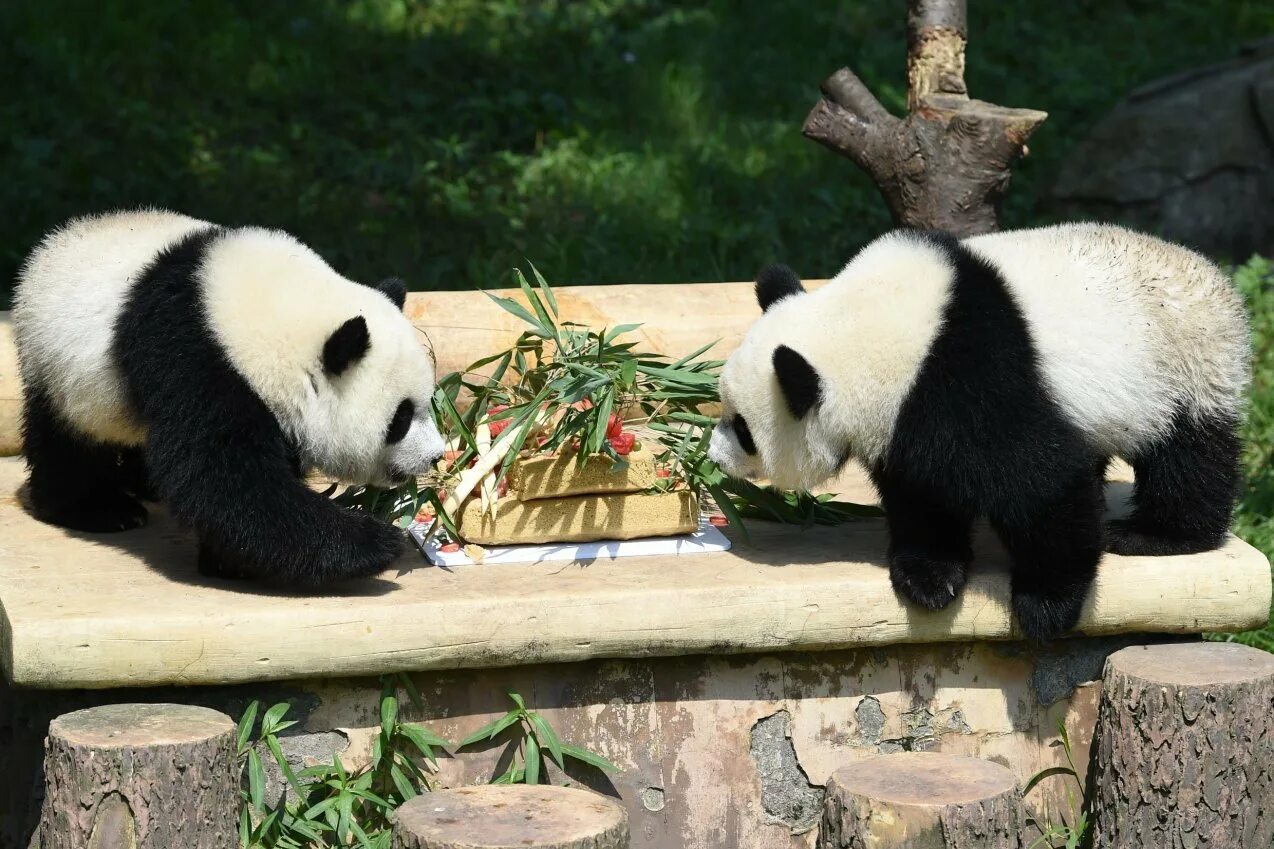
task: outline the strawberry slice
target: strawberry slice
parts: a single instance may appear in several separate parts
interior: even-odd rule
[[[445,553],[452,553],[460,551],[461,546],[457,542],[453,542],[442,545],[439,550]]]

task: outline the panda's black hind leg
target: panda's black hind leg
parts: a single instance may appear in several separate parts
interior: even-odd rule
[[[126,491],[124,461],[119,447],[92,443],[59,418],[42,392],[28,387],[24,396],[23,419],[24,452],[29,470],[29,496],[32,512],[41,521],[75,530],[97,533],[122,531],[144,526],[148,517],[146,509]]]
[[[1168,437],[1130,460],[1135,472],[1132,516],[1107,524],[1105,549],[1119,555],[1172,555],[1197,553],[1214,549],[1222,543],[1229,527],[1240,480],[1239,458],[1241,449],[1236,419],[1225,416],[1201,417],[1179,414]]]

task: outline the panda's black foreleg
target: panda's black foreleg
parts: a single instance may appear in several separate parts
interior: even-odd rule
[[[934,493],[905,485],[890,476],[878,474],[873,476],[881,497],[890,533],[888,554],[891,582],[895,590],[909,600],[931,610],[942,609],[957,596],[966,581],[968,565],[972,557],[970,538],[973,515],[943,503]]]
[[[1199,417],[1179,414],[1168,437],[1131,459],[1135,474],[1132,515],[1127,519],[1113,521],[1107,527],[1106,549],[1112,553],[1124,555],[1165,555],[1190,554],[1215,549],[1223,542],[1229,527],[1240,478],[1238,422],[1229,416]]]
[[[121,448],[93,442],[79,433],[57,415],[46,395],[36,387],[27,386],[24,393],[23,420],[24,453],[29,470],[29,497],[33,514],[41,521],[76,530],[96,533],[123,531],[143,526],[149,518],[146,509],[125,490]]]
[[[143,449],[137,448],[128,448],[121,451],[120,456],[120,471],[122,484],[125,490],[139,500],[149,502],[156,502],[160,500],[158,493],[152,483],[148,472],[146,468]]]
[[[1033,504],[1020,505],[1008,515],[988,516],[1009,553],[1012,566],[1012,604],[1021,631],[1032,640],[1046,640],[1055,638],[1076,626],[1102,554],[1103,479],[1095,470],[1098,463],[1089,468],[1072,474],[1070,480],[1051,496]]]

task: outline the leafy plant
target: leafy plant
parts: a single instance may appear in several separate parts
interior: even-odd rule
[[[1091,826],[1089,821],[1085,791],[1074,762],[1072,747],[1064,721],[1058,720],[1059,740],[1052,742],[1051,747],[1062,747],[1068,766],[1049,767],[1038,772],[1028,780],[1023,790],[1024,797],[1042,781],[1051,777],[1069,776],[1078,790],[1078,798],[1067,782],[1067,796],[1071,814],[1070,822],[1064,815],[1059,823],[1039,822],[1032,817],[1030,821],[1040,831],[1040,835],[1028,848],[1050,847],[1050,849],[1089,849],[1092,841]]]
[[[434,403],[445,432],[456,433],[460,447],[449,468],[463,469],[483,452],[478,428],[513,432],[510,447],[494,474],[501,478],[521,453],[573,451],[579,463],[599,455],[618,465],[627,462],[607,436],[613,415],[648,444],[669,474],[655,488],[686,488],[709,499],[737,526],[745,516],[805,525],[830,524],[881,513],[877,508],[837,502],[828,496],[781,492],[727,477],[706,455],[715,420],[704,413],[719,403],[718,382],[721,360],[701,359],[712,343],[678,359],[642,350],[626,336],[641,325],[625,324],[597,330],[560,319],[556,299],[544,277],[531,265],[534,287],[520,269],[513,273],[527,305],[506,296],[488,295],[496,304],[528,325],[512,347],[477,361],[464,371],[442,377]],[[438,520],[458,539],[451,517],[437,504]],[[463,413],[459,410],[461,393],[467,391],[470,403]]]
[[[546,769],[549,758],[564,771],[567,757],[609,772],[617,772],[618,768],[603,757],[584,749],[563,743],[554,730],[538,712],[528,710],[522,697],[511,691],[508,695],[515,706],[503,716],[469,735],[458,745],[460,749],[485,740],[491,740],[507,729],[517,727],[518,737],[513,755],[506,771],[493,780],[492,784],[530,784],[549,783]]]
[[[380,701],[380,730],[373,744],[369,765],[356,771],[347,770],[335,754],[331,764],[322,764],[295,771],[284,756],[277,735],[297,723],[284,719],[290,705],[279,702],[265,713],[254,738],[259,703],[252,701],[239,722],[237,740],[245,787],[239,825],[241,849],[305,849],[335,846],[357,846],[366,849],[387,849],[391,838],[390,814],[397,806],[432,787],[431,769],[436,768],[436,751],[448,749],[448,743],[421,726],[399,721],[397,691],[401,683],[415,704],[420,705],[419,695],[408,677],[386,675]],[[287,782],[282,796],[273,807],[265,803],[266,777],[258,746],[265,746]]]

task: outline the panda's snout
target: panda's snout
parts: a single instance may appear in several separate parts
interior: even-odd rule
[[[753,459],[747,456],[735,438],[729,433],[729,429],[722,421],[714,429],[709,445],[708,456],[723,472],[732,477],[752,480],[758,477],[757,471],[754,467]]]

